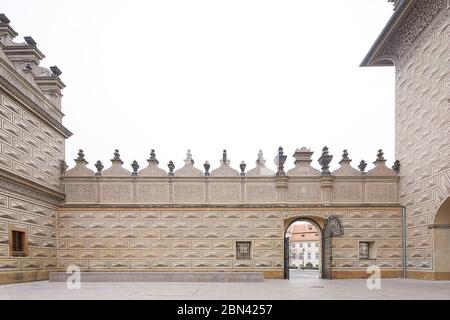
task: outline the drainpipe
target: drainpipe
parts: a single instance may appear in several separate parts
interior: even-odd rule
[[[407,237],[406,218],[407,211],[406,207],[402,206],[402,237],[403,257],[403,278],[407,278],[407,266],[406,268],[407,262]]]

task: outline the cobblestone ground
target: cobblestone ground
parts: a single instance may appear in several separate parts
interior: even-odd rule
[[[426,281],[407,279],[381,279],[381,290],[368,290],[365,280],[336,280],[332,281],[317,279],[313,273],[291,275],[291,280],[267,280],[262,283],[127,283],[81,283],[81,290],[68,290],[65,283],[40,282],[0,286],[0,300],[13,299],[81,299],[86,300],[105,299],[116,300],[120,299],[193,300],[277,300],[286,299],[290,300],[303,299],[315,300],[328,299],[444,299],[450,299],[450,281]]]

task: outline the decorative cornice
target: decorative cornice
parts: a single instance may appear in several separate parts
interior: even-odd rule
[[[58,206],[65,198],[64,194],[23,178],[2,169],[0,169],[0,189],[8,190],[17,193],[34,198],[35,199],[47,202]]]
[[[34,102],[21,91],[18,89],[5,78],[0,75],[0,92],[6,95],[24,108],[28,109],[39,116],[45,121],[52,126],[62,134],[65,138],[69,138],[72,134],[72,133],[41,107]]]
[[[99,209],[104,210],[121,210],[125,209],[131,211],[135,210],[137,211],[145,209],[190,209],[194,210],[203,209],[271,209],[285,210],[287,209],[296,210],[304,210],[319,209],[326,210],[327,213],[334,208],[402,208],[398,203],[335,203],[331,206],[305,204],[305,205],[282,203],[284,204],[232,204],[228,205],[220,204],[205,204],[201,205],[197,204],[147,204],[143,205],[137,204],[122,205],[100,204],[96,205],[88,204],[62,204],[60,207],[62,211],[66,210],[71,211],[75,209],[81,209],[86,211]]]
[[[392,66],[397,63],[406,56],[412,49],[414,43],[422,34],[438,17],[447,7],[446,4],[447,0],[404,0],[399,3],[394,13],[368,53],[361,64],[361,66]]]

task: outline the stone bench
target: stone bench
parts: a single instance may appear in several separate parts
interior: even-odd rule
[[[176,272],[96,272],[81,272],[81,282],[263,282],[264,278],[263,273],[259,272]],[[66,282],[70,274],[66,274],[65,272],[49,272],[49,282]]]

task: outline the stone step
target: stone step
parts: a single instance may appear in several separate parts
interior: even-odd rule
[[[264,277],[262,272],[81,272],[81,282],[264,282]],[[67,274],[64,272],[49,272],[49,282],[66,282],[68,278],[72,274]]]

